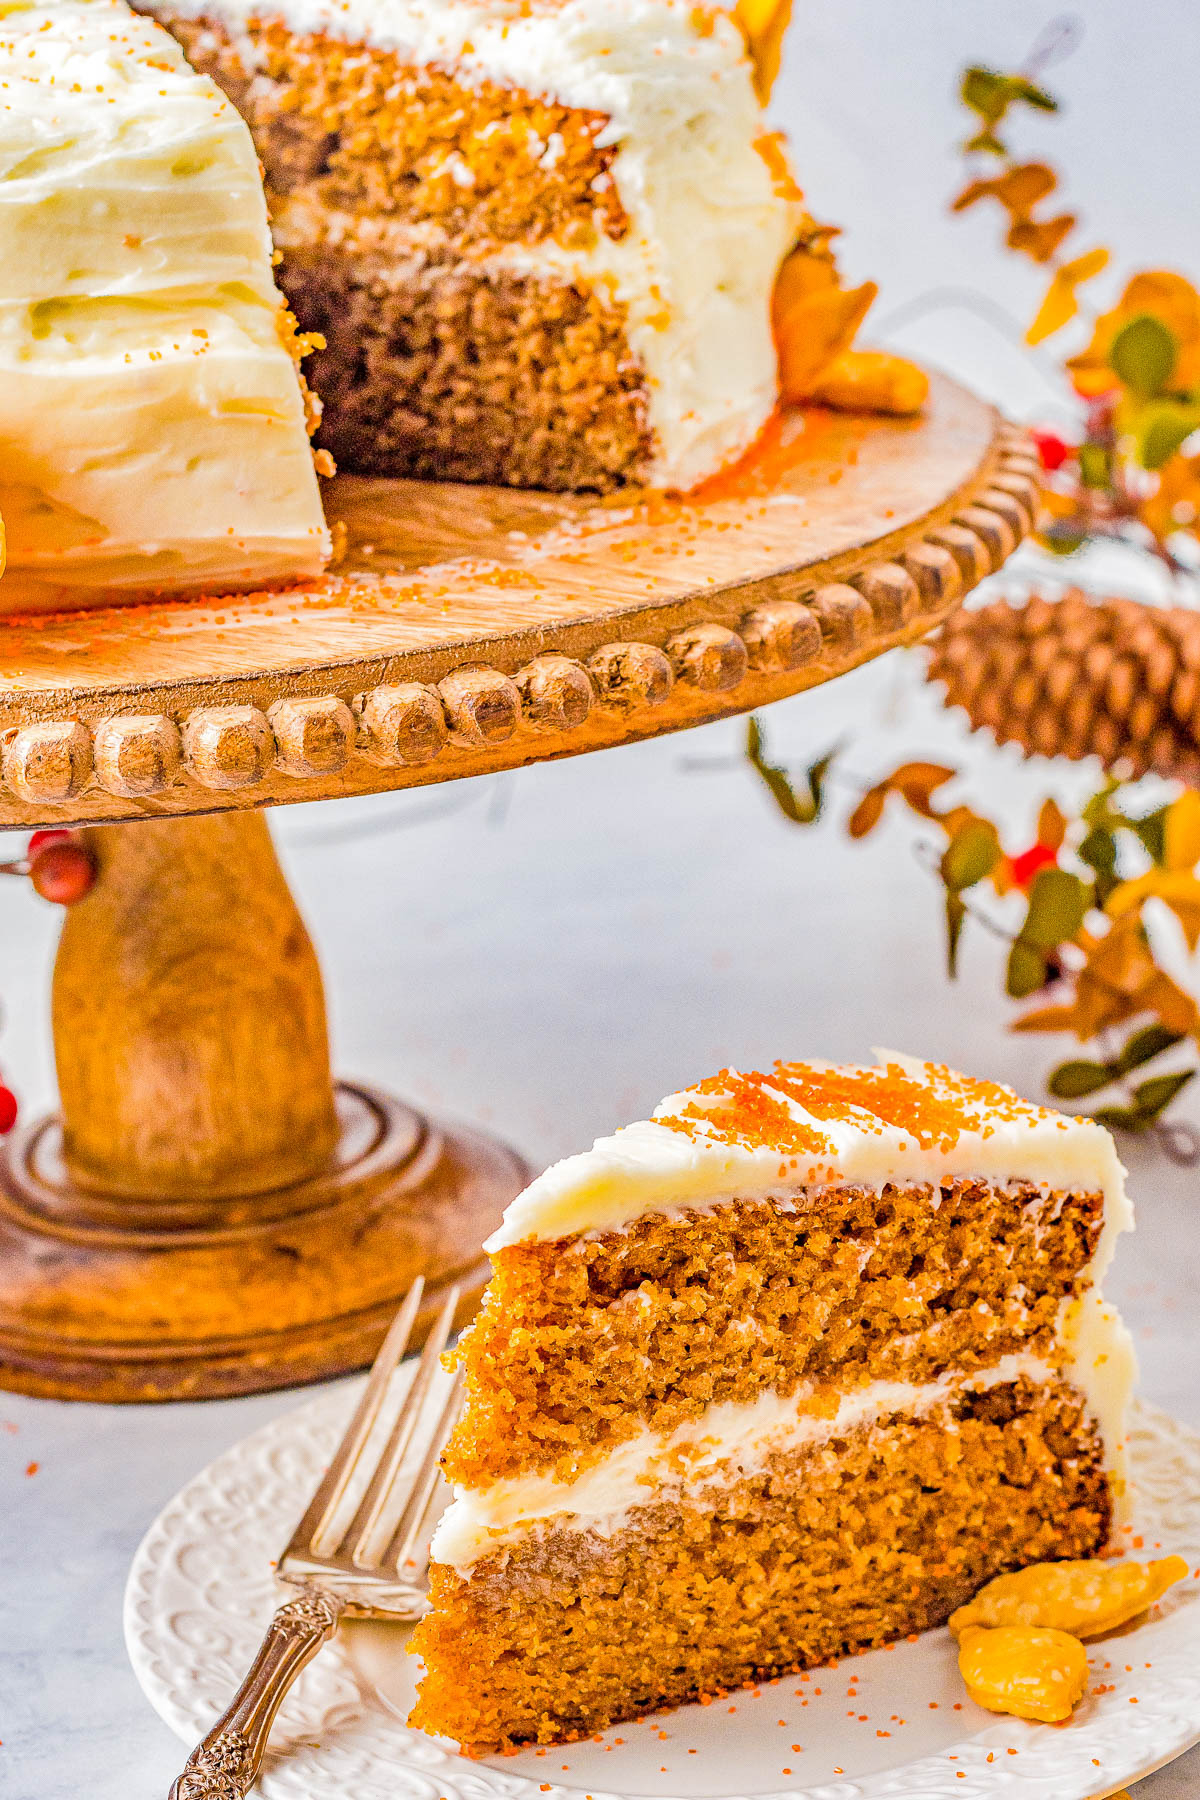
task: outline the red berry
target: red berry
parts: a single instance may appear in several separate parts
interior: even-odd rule
[[[6,1086],[0,1085],[0,1136],[9,1132],[16,1121],[18,1114],[18,1105],[15,1095]]]
[[[1046,431],[1035,430],[1031,433],[1043,466],[1049,472],[1054,472],[1075,454],[1076,446],[1069,444],[1056,434]]]
[[[28,842],[26,855],[31,862],[42,849],[53,843],[71,841],[73,834],[70,830],[63,828],[37,830],[32,833]]]
[[[41,897],[61,905],[71,905],[84,897],[93,886],[96,876],[95,863],[89,851],[80,843],[69,841],[50,844],[33,858],[30,873],[33,886]]]
[[[1010,870],[1014,883],[1021,888],[1027,888],[1041,869],[1054,865],[1057,860],[1057,852],[1052,847],[1038,842],[1022,853],[1011,859]]]

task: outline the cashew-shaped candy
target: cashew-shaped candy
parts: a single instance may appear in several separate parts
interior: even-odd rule
[[[1008,1625],[990,1629],[970,1624],[960,1632],[959,1667],[970,1697],[986,1710],[1053,1724],[1067,1720],[1085,1691],[1088,1675],[1087,1655],[1079,1639],[1064,1631]]]

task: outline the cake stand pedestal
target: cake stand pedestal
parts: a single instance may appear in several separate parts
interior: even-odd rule
[[[602,504],[582,497],[338,477],[325,497],[344,549],[336,570],[320,582],[283,594],[80,611],[71,592],[48,593],[43,615],[0,621],[0,826],[86,825],[100,868],[95,888],[66,917],[54,975],[53,1018],[62,1114],[12,1133],[0,1164],[0,1386],[55,1397],[114,1401],[213,1397],[326,1377],[366,1363],[414,1277],[427,1278],[427,1319],[449,1281],[464,1282],[468,1311],[487,1275],[480,1245],[529,1174],[519,1155],[482,1133],[440,1125],[384,1094],[331,1080],[319,964],[271,847],[260,807],[437,782],[618,744],[746,710],[829,679],[936,626],[979,579],[999,566],[1032,523],[1037,465],[1024,439],[964,391],[940,379],[919,421],[789,413],[742,466],[685,500],[658,496]]]

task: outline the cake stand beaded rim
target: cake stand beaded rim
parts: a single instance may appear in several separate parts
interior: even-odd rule
[[[251,1658],[276,1596],[261,1543],[285,1534],[304,1489],[331,1455],[352,1394],[340,1387],[271,1422],[214,1461],[172,1500],[151,1527],[134,1558],[125,1594],[125,1639],[136,1677],[160,1717],[188,1745],[202,1737]],[[1090,1800],[1150,1773],[1200,1740],[1200,1596],[1186,1593],[1166,1623],[1184,1626],[1155,1656],[1155,1680],[1133,1713],[1114,1688],[1086,1724],[1055,1730],[1011,1721],[930,1756],[883,1773],[754,1795],[751,1800]],[[631,1792],[558,1786],[462,1758],[450,1745],[409,1729],[363,1680],[339,1638],[307,1670],[285,1704],[258,1788],[266,1800],[483,1800],[634,1800]],[[1156,1531],[1165,1547],[1200,1562],[1200,1436],[1155,1408],[1139,1403],[1129,1432],[1143,1529]],[[188,1561],[192,1611],[167,1613],[162,1593]],[[1025,1753],[1010,1759],[988,1748],[1016,1731]]]
[[[335,605],[301,594],[294,630],[263,606],[246,608],[223,641],[214,628],[187,668],[196,604],[0,623],[0,827],[177,816],[423,785],[611,746],[746,711],[827,680],[935,628],[979,580],[999,568],[1034,522],[1039,466],[1027,437],[944,378],[935,378],[927,421],[843,421],[826,463],[809,451],[811,484],[741,499],[685,502],[616,543],[604,508],[587,514],[605,527],[555,550],[546,594],[528,604],[474,591],[473,561],[461,553],[475,522],[498,544],[530,533],[500,529],[510,517],[556,518],[555,498],[412,484],[360,484],[359,561],[376,554],[363,535],[380,523],[377,489],[420,499],[423,521],[409,529],[402,506],[379,527],[395,532],[394,567],[453,580],[459,628],[432,633],[428,615],[341,618]],[[838,517],[837,549],[825,557],[789,554],[790,508],[769,512],[784,499]],[[718,573],[668,581],[662,598],[646,600],[660,548],[679,570],[694,525]],[[734,568],[723,532],[752,515],[767,521],[745,569]],[[893,469],[897,490],[919,495],[918,508],[883,506],[879,487]],[[541,580],[537,561],[500,570],[503,578]],[[424,541],[458,553],[414,565]],[[444,521],[456,507],[469,509],[455,539]],[[307,634],[314,653],[297,659],[294,646]],[[269,641],[287,655],[255,657]]]

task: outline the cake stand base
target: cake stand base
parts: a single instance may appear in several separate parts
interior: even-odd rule
[[[452,1281],[465,1284],[461,1320],[469,1317],[489,1272],[478,1248],[528,1174],[517,1154],[479,1133],[439,1126],[391,1098],[360,1086],[338,1085],[340,1135],[329,1172],[255,1199],[254,1218],[221,1226],[181,1223],[177,1208],[163,1209],[140,1197],[102,1195],[77,1185],[63,1164],[61,1124],[48,1118],[15,1135],[0,1166],[0,1387],[46,1397],[114,1402],[202,1399],[261,1391],[330,1377],[369,1363],[404,1294],[418,1274],[427,1282],[418,1331],[422,1337]]]
[[[54,973],[55,1048],[63,1113],[14,1132],[0,1157],[0,1387],[54,1398],[120,1402],[207,1398],[260,1391],[337,1375],[370,1362],[399,1303],[418,1275],[427,1281],[420,1336],[452,1281],[464,1284],[461,1318],[467,1318],[489,1274],[481,1246],[530,1173],[517,1153],[473,1129],[442,1126],[371,1088],[331,1082],[320,969],[259,813],[206,819],[150,821],[89,831],[99,868],[95,889],[67,914]]]

